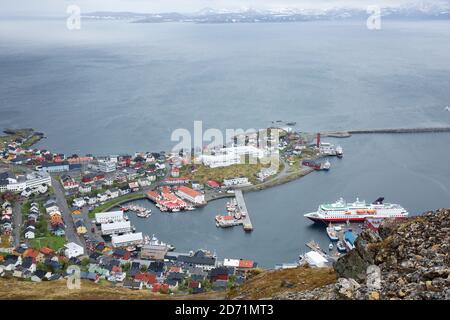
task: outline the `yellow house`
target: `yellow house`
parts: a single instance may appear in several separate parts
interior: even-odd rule
[[[81,235],[81,234],[85,234],[87,233],[87,229],[81,220],[79,220],[75,222],[76,230],[77,233]]]

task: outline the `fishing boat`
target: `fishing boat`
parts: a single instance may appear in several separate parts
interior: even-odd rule
[[[167,247],[168,250],[171,251],[175,250],[175,247],[169,244],[165,243],[161,241],[153,234],[151,238],[148,240],[148,244],[150,245],[159,246],[163,246]],[[149,238],[148,235],[147,238]]]
[[[331,241],[338,241],[339,239],[337,230],[332,226],[330,224],[330,226],[326,228],[326,231],[328,236]]]
[[[151,210],[144,210],[146,211],[141,211],[136,214],[137,216],[138,217],[143,218],[147,218],[151,216]]]
[[[336,245],[337,247],[338,252],[345,253],[347,252],[347,250],[343,242],[342,241],[338,241]]]
[[[328,248],[329,248],[330,251],[333,250],[334,247],[332,243],[330,243]]]
[[[344,243],[348,250],[351,250],[355,248],[355,236],[350,228],[349,230],[345,231],[344,236]]]

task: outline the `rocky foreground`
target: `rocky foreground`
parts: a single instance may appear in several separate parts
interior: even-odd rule
[[[371,300],[388,299],[450,299],[450,209],[442,209],[435,212],[429,212],[420,217],[412,218],[402,222],[385,220],[377,233],[369,230],[364,231],[356,240],[356,248],[340,259],[333,265],[338,278],[335,283],[307,291],[283,293],[272,297],[272,299],[353,299],[358,300],[367,299]]]

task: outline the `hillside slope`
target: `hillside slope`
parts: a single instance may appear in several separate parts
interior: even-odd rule
[[[312,290],[286,294],[282,293],[270,296],[275,299],[370,299],[374,300],[383,299],[437,299],[441,300],[450,299],[450,209],[442,209],[435,212],[429,212],[419,217],[411,218],[401,222],[387,220],[382,223],[378,234],[368,230],[363,232],[356,241],[356,248],[338,260],[334,266],[338,279],[337,283]]]

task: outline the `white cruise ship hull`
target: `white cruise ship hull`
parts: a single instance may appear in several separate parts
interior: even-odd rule
[[[315,212],[308,213],[303,216],[315,222],[333,223],[334,222],[363,222],[368,218],[384,219],[389,218],[400,219],[408,217],[408,213],[402,206],[395,204],[367,204],[358,200],[353,203],[345,203],[342,199],[333,204],[326,204],[319,206],[318,210]]]

